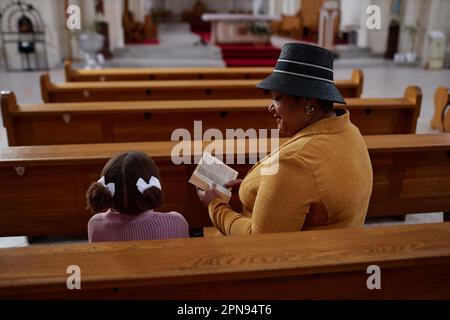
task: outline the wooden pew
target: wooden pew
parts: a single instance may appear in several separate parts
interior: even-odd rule
[[[256,84],[260,82],[260,79],[204,80],[130,81],[88,82],[71,82],[55,84],[51,82],[48,73],[41,75],[40,80],[42,100],[45,102],[78,102],[103,101],[171,100],[178,99],[186,100],[205,99],[250,99],[270,97],[270,93],[256,88]],[[352,79],[344,80],[337,80],[335,84],[345,98],[359,97],[361,93],[363,82],[362,72],[360,70],[353,73]]]
[[[364,227],[334,230],[266,234],[208,239],[199,238],[168,240],[113,242],[107,243],[51,245],[4,249],[0,249],[0,299],[185,299],[273,299],[450,299],[450,222],[436,224],[408,225],[368,228]],[[80,290],[67,288],[68,276],[67,267],[77,265],[81,270]],[[380,268],[380,289],[369,290],[367,283],[373,283],[369,278],[373,272],[368,267],[374,265]]]
[[[95,70],[74,69],[69,61],[66,61],[64,65],[65,75],[66,82],[112,81],[137,81],[160,80],[214,80],[237,79],[262,79],[273,73],[273,68],[269,67],[213,67],[159,68],[107,68]]]
[[[213,67],[179,68],[110,68],[94,70],[74,69],[70,61],[65,61],[64,67],[66,82],[112,81],[137,81],[160,80],[206,80],[247,79],[263,79],[273,72],[273,67]],[[353,69],[351,81],[360,84],[349,97],[360,98],[363,86],[363,73],[361,69]]]
[[[448,87],[439,87],[435,92],[435,97],[434,95],[435,103],[435,112],[433,118],[431,122],[431,128],[439,130],[445,132],[450,132],[450,112],[447,112],[448,108],[450,104],[450,95]]]
[[[68,103],[62,103],[18,106],[13,93],[2,94],[1,101],[2,115],[10,146],[30,145],[95,143],[145,141],[166,141],[171,139],[171,133],[178,128],[186,128],[194,138],[194,121],[202,120],[202,129],[218,128],[225,137],[226,129],[269,129],[276,128],[276,123],[267,108],[271,101],[266,99],[244,100],[215,100],[114,102]],[[350,112],[352,121],[363,134],[387,134],[414,133],[421,106],[421,92],[419,87],[410,86],[405,91],[403,98],[389,99],[347,99],[346,107]]]
[[[87,223],[91,215],[86,209],[85,193],[91,182],[98,180],[102,167],[113,156],[121,152],[133,150],[140,150],[150,155],[159,167],[166,202],[161,211],[176,210],[183,213],[193,230],[211,225],[207,211],[198,200],[195,189],[188,181],[195,167],[194,164],[175,165],[172,161],[171,154],[178,142],[131,143],[16,147],[0,149],[0,236],[15,236],[19,235],[36,236],[85,236]],[[438,212],[450,212],[450,133],[436,135],[381,135],[365,136],[374,171],[373,190],[367,217],[394,216],[413,213]],[[230,164],[242,178],[251,167],[250,160],[256,153],[247,151],[245,164]],[[202,141],[197,141],[198,145],[185,141],[185,151],[191,150],[194,156],[200,156],[202,152]],[[238,147],[236,143],[224,151],[233,150]],[[248,143],[245,150],[252,150]],[[205,141],[203,147],[210,143]]]

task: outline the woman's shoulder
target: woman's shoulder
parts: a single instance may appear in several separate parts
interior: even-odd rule
[[[306,136],[300,137],[293,139],[281,147],[278,155],[280,160],[288,160],[286,161],[302,159],[303,154],[311,152],[311,146],[312,144],[314,149],[314,142],[318,137],[314,135],[310,135]]]

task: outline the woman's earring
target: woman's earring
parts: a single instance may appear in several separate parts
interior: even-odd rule
[[[305,109],[306,110],[306,114],[308,115],[312,115],[314,112],[314,107],[311,105],[307,105]]]

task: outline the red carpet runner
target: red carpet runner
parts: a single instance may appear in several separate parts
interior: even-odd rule
[[[269,44],[265,45],[263,44],[259,45],[245,44],[223,44],[219,45],[222,51],[222,56],[225,62],[227,67],[249,67],[266,66],[271,67],[275,66],[275,65],[280,53],[280,49],[274,47]]]
[[[274,67],[278,58],[280,53],[280,49],[276,48],[269,44],[241,44],[238,43],[234,44],[221,44],[217,45],[221,48],[223,58],[227,67],[262,67],[266,66],[270,67]],[[210,32],[193,30],[193,32],[201,37],[203,43],[211,43],[211,36]]]

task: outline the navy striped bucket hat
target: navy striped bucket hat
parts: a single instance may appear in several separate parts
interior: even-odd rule
[[[287,43],[282,48],[278,61],[272,74],[256,85],[256,87],[264,90],[275,91],[295,96],[336,102],[345,104],[345,100],[335,85],[333,79],[333,62],[334,56],[332,52],[324,48],[318,46],[301,43]]]

